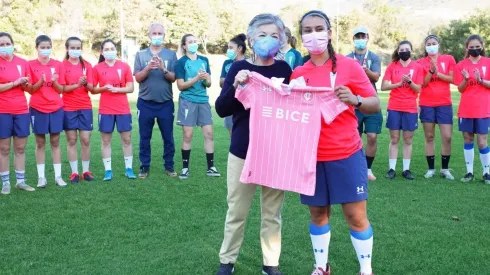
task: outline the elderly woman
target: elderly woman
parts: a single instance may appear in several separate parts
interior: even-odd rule
[[[249,143],[249,125],[250,113],[235,97],[235,92],[238,85],[246,83],[252,71],[269,78],[283,78],[288,81],[292,72],[290,67],[285,61],[273,60],[281,45],[286,41],[285,28],[284,24],[279,17],[269,14],[261,14],[253,18],[249,25],[247,33],[248,41],[253,53],[251,58],[233,63],[226,77],[221,93],[216,102],[216,110],[220,117],[233,116],[234,128],[232,134],[227,170],[228,208],[225,224],[224,238],[220,252],[220,260],[221,264],[217,274],[222,275],[232,274],[234,270],[234,263],[236,262],[243,239],[246,219],[256,191],[256,185],[250,184],[242,184],[239,180],[244,164]],[[261,243],[263,254],[263,274],[270,275],[282,275],[278,268],[281,249],[281,210],[284,198],[284,192],[266,187],[261,187],[261,204],[262,218]]]

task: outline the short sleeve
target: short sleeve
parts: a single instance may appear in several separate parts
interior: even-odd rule
[[[461,72],[463,67],[462,60],[461,62],[454,66],[455,71],[454,72],[454,85],[458,85],[462,82],[464,77],[463,76]]]
[[[226,67],[228,63],[229,62],[225,61],[222,66],[220,78],[226,78]]]
[[[296,50],[295,53],[296,58],[295,63],[294,69],[295,68],[303,65],[303,58],[300,52]]]
[[[252,106],[255,98],[253,92],[253,85],[250,85],[250,81],[249,84],[241,85],[240,84],[236,90],[235,95],[235,96],[242,104],[246,110],[250,109]]]
[[[176,62],[174,69],[175,73],[175,74],[176,79],[185,79],[185,73],[184,62],[185,64],[183,57]]]
[[[350,67],[350,82],[345,86],[349,87],[353,94],[358,95],[362,97],[368,97],[375,96],[376,92],[373,86],[368,77],[361,66],[355,61],[351,60]]]
[[[140,61],[140,52],[137,52],[135,57],[134,66],[134,73],[135,75],[143,70],[143,66]]]
[[[177,57],[175,52],[174,51],[170,51],[171,53],[171,57],[169,61],[168,68],[168,69],[170,72],[174,72],[175,66],[177,62]]]
[[[454,57],[450,55],[448,55],[448,71],[450,72],[454,72],[456,68],[456,62]]]
[[[93,86],[96,87],[99,83],[99,76],[97,68],[97,66],[95,66],[95,68],[94,66],[92,70],[93,82]]]
[[[124,63],[125,65],[125,82],[128,83],[134,82],[133,77],[130,66],[128,65],[130,64]]]
[[[206,64],[206,72],[211,75],[210,66],[209,60],[208,58],[204,58],[204,60]]]
[[[386,68],[385,74],[383,78],[383,80],[390,81],[391,83],[392,79],[392,75],[393,65],[395,63],[390,63],[390,65],[388,65],[387,70]]]
[[[91,85],[94,85],[93,68],[90,63],[85,62],[85,74],[87,79],[87,83]]]
[[[369,69],[373,72],[377,73],[381,73],[381,61],[379,56],[373,54],[372,63]]]
[[[58,67],[58,83],[61,85],[65,85],[66,83],[65,75],[65,71],[63,63],[60,62],[57,67]]]

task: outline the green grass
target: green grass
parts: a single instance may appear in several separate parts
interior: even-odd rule
[[[124,178],[122,151],[118,135],[114,137],[113,153],[114,181],[102,182],[103,168],[100,152],[100,135],[95,130],[92,141],[92,169],[98,181],[60,188],[54,186],[52,163],[48,154],[46,175],[49,181],[47,189],[30,193],[14,190],[9,196],[0,196],[0,274],[214,274],[218,265],[218,254],[223,235],[223,226],[226,210],[226,178],[205,178],[205,159],[202,135],[196,131],[191,158],[191,178],[185,182],[165,177],[163,171],[161,139],[156,127],[152,144],[153,158],[150,179],[130,181]],[[458,181],[450,182],[435,178],[430,180],[422,179],[426,169],[423,132],[420,128],[415,134],[412,169],[418,179],[410,183],[400,178],[387,182],[383,177],[387,169],[388,132],[384,128],[373,170],[379,179],[370,185],[369,216],[375,231],[375,243],[373,264],[376,274],[490,274],[490,235],[488,226],[490,219],[490,187],[478,182],[463,185]],[[307,208],[299,203],[299,195],[288,193],[283,212],[283,246],[280,269],[286,274],[295,275],[310,274],[314,261],[308,231],[309,214]],[[335,274],[357,274],[358,265],[340,208],[336,205],[331,218],[332,234],[330,261]],[[260,220],[260,207],[257,193],[248,221],[245,239],[236,268],[236,275],[259,274],[262,260],[259,240]],[[229,136],[216,116],[216,165],[225,173]],[[458,180],[465,173],[461,134],[454,130],[451,165]],[[35,185],[37,177],[32,136],[27,149],[27,177],[31,185]],[[133,122],[134,168],[139,168],[137,120]],[[181,130],[175,127],[176,152],[176,170],[181,169],[179,148],[181,139]],[[63,149],[63,174],[65,179],[69,178],[70,169]],[[481,175],[481,166],[476,152],[475,173]],[[380,94],[385,103],[388,94]],[[440,168],[440,157],[436,163]],[[66,143],[63,135],[63,148]]]

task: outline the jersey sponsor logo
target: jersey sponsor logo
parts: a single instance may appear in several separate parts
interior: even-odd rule
[[[281,120],[291,121],[305,124],[309,124],[311,114],[306,112],[302,112],[294,110],[290,110],[281,108],[275,108],[268,106],[263,106],[262,109],[262,116],[268,118],[275,118]]]

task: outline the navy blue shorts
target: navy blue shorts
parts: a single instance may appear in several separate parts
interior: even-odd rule
[[[459,131],[464,132],[466,132],[476,134],[480,134],[484,135],[489,133],[490,122],[490,118],[459,118]]]
[[[417,113],[413,113],[403,112],[391,110],[387,110],[387,117],[386,128],[392,130],[415,131],[418,127],[418,117]]]
[[[448,105],[444,106],[433,107],[425,106],[420,106],[420,114],[419,116],[422,123],[448,124],[452,125],[453,123],[453,110],[452,105]]]
[[[11,114],[0,114],[0,139],[4,139],[14,137],[26,137],[30,135],[30,116],[27,112],[27,114],[17,114],[19,115]]]
[[[99,114],[99,131],[105,133],[112,133],[114,130],[116,124],[117,126],[117,131],[120,132],[124,132],[131,131],[132,129],[132,114],[115,115]]]
[[[49,134],[55,134],[63,132],[63,127],[64,113],[63,108],[51,113],[44,113],[37,110],[33,108],[30,108],[30,112],[32,129],[33,133],[42,135]]]
[[[301,195],[301,203],[310,206],[327,206],[335,204],[342,204],[367,200],[368,196],[368,189],[367,166],[365,155],[362,149],[347,158],[341,160],[322,162],[317,162],[316,181],[315,195],[311,196]]]
[[[79,110],[77,111],[65,111],[64,114],[64,129],[65,131],[69,130],[73,130],[92,131],[93,129],[93,114],[92,110]]]

